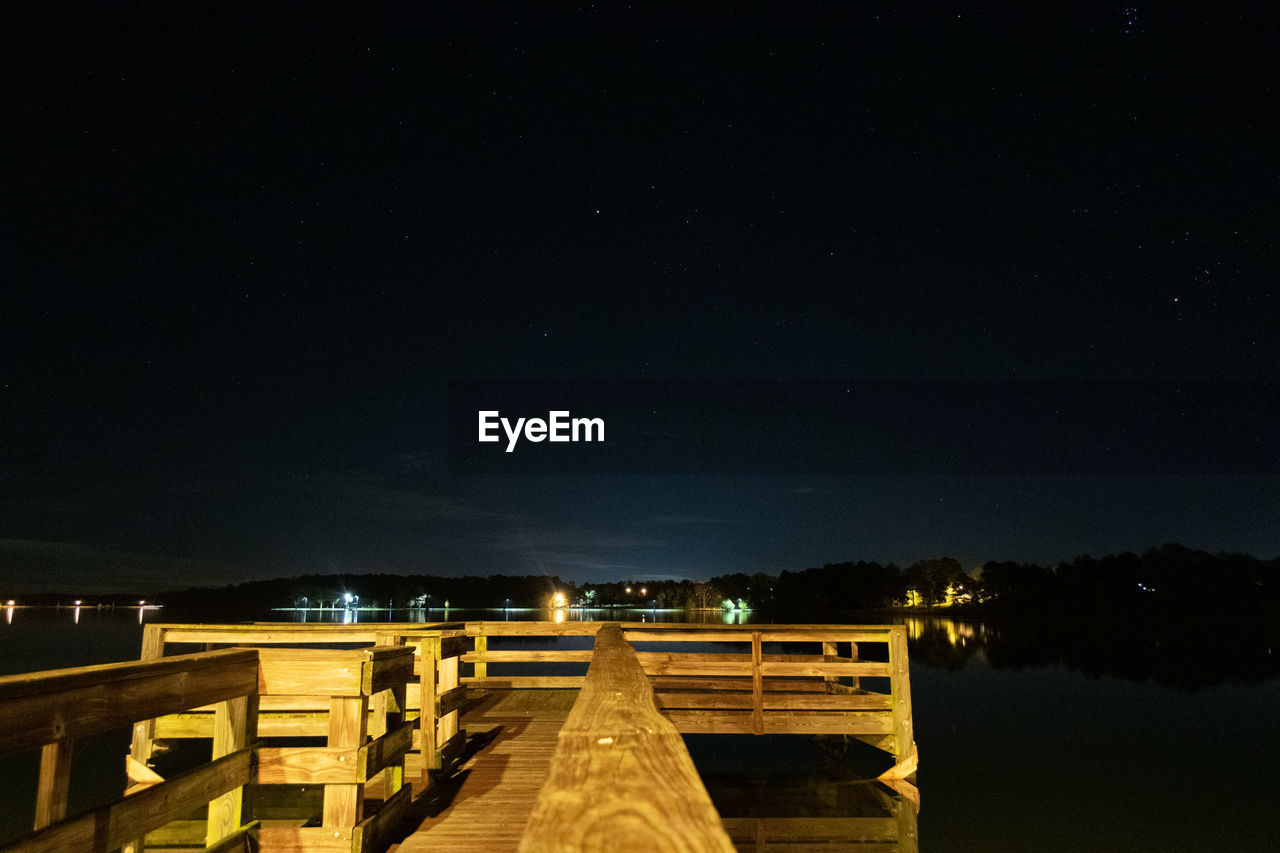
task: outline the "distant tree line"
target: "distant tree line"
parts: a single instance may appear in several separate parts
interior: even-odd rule
[[[766,617],[791,618],[826,611],[874,611],[914,605],[923,608],[951,604],[988,614],[1088,614],[1092,619],[1144,610],[1201,611],[1207,608],[1275,612],[1280,602],[1280,559],[1262,560],[1240,553],[1215,554],[1171,544],[1138,554],[1124,553],[1097,558],[1082,556],[1053,566],[991,561],[968,572],[953,558],[924,559],[906,567],[864,561],[833,563],[797,571],[726,574],[706,581],[659,579],[575,584],[554,576],[439,577],[423,575],[313,575],[151,596],[169,606],[256,613],[283,606],[415,608],[546,607],[559,592],[569,606],[598,607],[628,606],[694,610],[717,609],[729,602],[756,610]]]

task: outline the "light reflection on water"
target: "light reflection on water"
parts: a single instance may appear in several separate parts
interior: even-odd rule
[[[1280,687],[1270,646],[1183,629],[1181,643],[1174,628],[1136,619],[1126,623],[1017,623],[912,615],[898,618],[908,631],[924,807],[920,815],[920,846],[928,850],[1043,849],[1046,835],[1072,841],[1065,849],[1278,849],[1273,814],[1280,746],[1275,736],[1274,709],[1280,706]],[[144,621],[192,621],[152,609],[82,607],[40,608],[8,605],[0,633],[0,674],[137,658]],[[499,607],[486,610],[427,609],[280,612],[277,620],[338,622],[556,619],[553,611]],[[757,614],[602,608],[562,611],[564,621],[685,621],[753,623]],[[718,760],[761,765],[760,743],[726,735]],[[28,773],[0,813],[0,827],[19,798],[34,799]],[[739,779],[719,795],[724,803],[749,793]],[[847,783],[841,782],[812,800],[838,802]],[[1230,786],[1206,786],[1201,781],[1230,768]],[[128,734],[105,751],[114,772]],[[784,621],[856,621],[825,614],[819,618],[790,614]],[[760,782],[764,790],[779,790],[780,770]],[[1237,816],[1231,822],[1210,819],[1223,813]]]
[[[752,611],[718,609],[699,611],[673,609],[633,607],[625,608],[525,608],[508,606],[491,608],[412,607],[408,608],[359,607],[349,608],[323,607],[290,607],[272,609],[279,619],[301,623],[327,623],[354,624],[362,622],[397,622],[420,623],[476,620],[495,621],[546,621],[562,624],[568,622],[630,621],[639,622],[746,625],[757,621]]]

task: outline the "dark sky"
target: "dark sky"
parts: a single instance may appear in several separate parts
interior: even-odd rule
[[[581,581],[790,569],[854,558],[908,563],[927,556],[1048,561],[1177,542],[1208,549],[1280,554],[1280,335],[1280,176],[1275,118],[1280,81],[1272,3],[1072,3],[1017,4],[776,3],[581,4],[443,3],[325,12],[326,4],[6,4],[0,41],[0,585],[6,589],[150,589],[310,572],[545,573]],[[478,382],[511,417],[606,405],[611,429],[601,447],[532,445],[479,458],[456,442]]]

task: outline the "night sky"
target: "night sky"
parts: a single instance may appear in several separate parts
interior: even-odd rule
[[[430,3],[376,11],[320,4],[6,3],[0,47],[0,592],[154,590],[305,573],[555,574],[577,582],[795,569],[847,560],[1058,560],[1180,542],[1192,547],[1280,555],[1280,147],[1280,65],[1272,3],[1072,3],[1017,4],[727,3]],[[463,441],[479,394],[511,417],[608,411],[605,445],[522,445],[512,453]]]

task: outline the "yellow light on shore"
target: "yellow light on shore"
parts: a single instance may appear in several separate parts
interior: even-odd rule
[[[558,592],[553,595],[553,607],[558,608],[563,608],[566,604],[566,599],[564,593]]]

